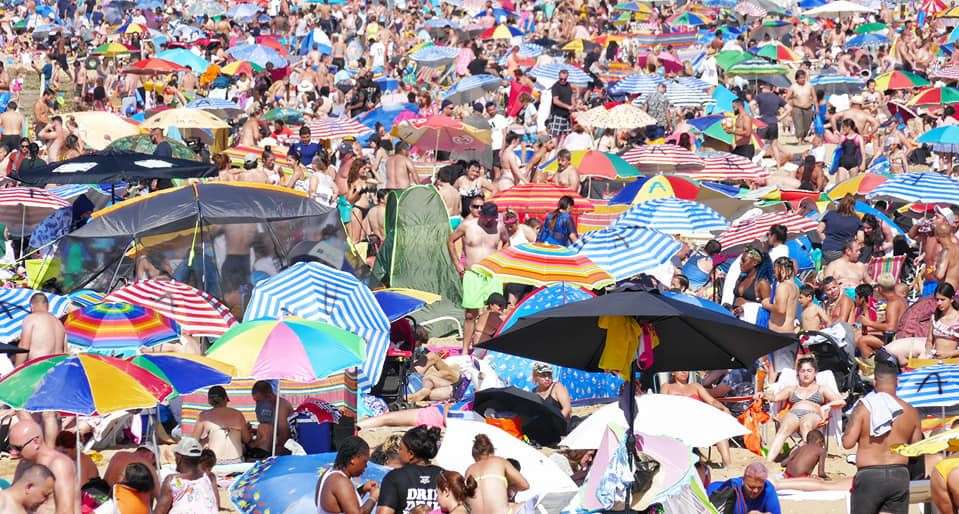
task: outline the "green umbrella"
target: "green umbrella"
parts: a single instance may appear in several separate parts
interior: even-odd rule
[[[789,72],[787,66],[780,64],[770,62],[764,59],[749,59],[751,60],[739,62],[725,71],[727,75],[741,76],[748,79],[752,79],[765,76],[784,75]]]
[[[107,149],[126,151],[131,151],[143,153],[152,154],[156,146],[151,140],[149,135],[134,135],[117,139],[108,145]],[[190,148],[183,143],[179,141],[171,139],[166,139],[173,149],[173,157],[178,158],[199,161],[200,159]]]
[[[752,59],[753,55],[744,51],[732,50],[725,50],[727,51],[722,51],[716,54],[716,62],[722,69],[727,70],[736,64]]]
[[[274,108],[263,115],[262,119],[268,121],[282,121],[285,123],[301,123],[303,120],[303,113],[297,110],[286,108]]]
[[[857,27],[854,32],[858,34],[862,34],[876,32],[881,31],[887,29],[887,25],[883,23],[877,22],[870,23],[866,23]]]

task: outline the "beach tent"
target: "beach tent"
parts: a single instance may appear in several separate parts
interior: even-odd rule
[[[451,231],[446,207],[434,186],[414,186],[401,191],[393,191],[388,195],[386,213],[386,238],[377,256],[374,271],[375,276],[392,287],[402,287],[435,293],[458,305],[462,296],[461,282],[447,250],[447,241]]]

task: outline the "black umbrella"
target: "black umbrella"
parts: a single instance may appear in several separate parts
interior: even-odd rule
[[[16,345],[9,344],[5,343],[0,343],[0,354],[11,354],[26,353],[28,350],[20,348]]]
[[[647,291],[621,291],[546,310],[521,319],[508,331],[482,344],[484,348],[568,367],[590,371],[600,371],[599,361],[605,347],[607,332],[598,326],[600,316],[632,316],[641,322],[650,322],[656,329],[661,342],[654,350],[654,361],[648,372],[749,368],[759,357],[796,342],[795,336],[773,332],[729,316]]]
[[[75,158],[30,169],[15,177],[22,182],[33,185],[58,184],[93,184],[126,180],[192,178],[201,178],[216,175],[216,170],[214,166],[189,160],[169,157],[160,157],[149,154],[115,150],[107,150],[83,155]]]
[[[489,409],[498,412],[509,412],[521,419],[521,426],[523,433],[533,441],[545,445],[552,445],[558,443],[567,431],[567,422],[559,409],[554,405],[546,403],[538,394],[511,386],[512,387],[486,389],[476,393],[473,403],[473,411],[483,414]]]

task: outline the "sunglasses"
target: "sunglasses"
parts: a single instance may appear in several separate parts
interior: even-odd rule
[[[470,205],[470,209],[481,209],[482,205]]]
[[[28,446],[38,439],[38,437],[34,437],[29,440],[22,445],[17,445],[9,444],[10,448],[18,453],[22,452],[23,449],[27,446]]]

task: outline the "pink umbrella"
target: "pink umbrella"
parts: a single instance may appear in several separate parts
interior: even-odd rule
[[[442,115],[436,115],[423,119],[416,119],[394,125],[392,133],[415,148],[422,150],[445,151],[459,151],[480,150],[490,145],[490,131],[477,129],[457,119]]]

